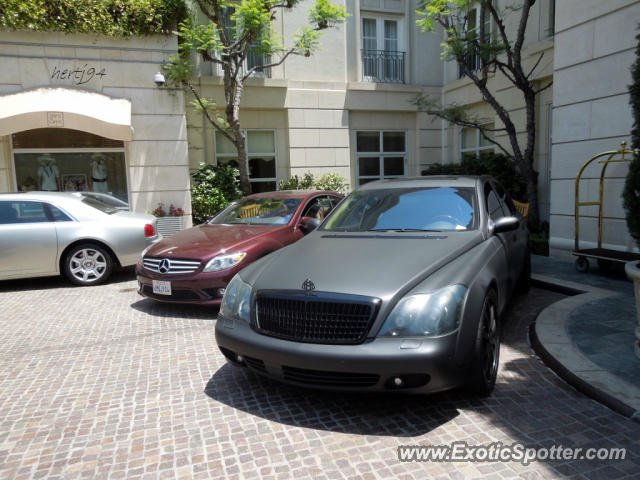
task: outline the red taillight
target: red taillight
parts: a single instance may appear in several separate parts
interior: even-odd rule
[[[145,235],[145,237],[152,237],[156,236],[156,233],[152,224],[146,224],[144,229]]]

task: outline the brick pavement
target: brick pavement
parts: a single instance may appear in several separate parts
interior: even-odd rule
[[[210,478],[419,479],[588,478],[593,479],[640,478],[640,424],[622,417],[571,389],[535,358],[526,341],[527,326],[543,306],[558,298],[557,294],[534,289],[529,296],[517,298],[509,310],[498,383],[492,398],[479,400],[457,391],[428,397],[414,396],[335,394],[290,387],[263,379],[227,365],[215,346],[213,329],[216,315],[208,309],[161,305],[137,296],[131,271],[118,274],[109,285],[84,289],[71,287],[59,278],[0,282],[0,479],[52,478]],[[522,442],[530,446],[560,443],[565,446],[625,446],[628,450],[625,461],[536,462],[526,467],[516,463],[401,463],[397,459],[398,444],[439,445],[456,440],[474,444]]]

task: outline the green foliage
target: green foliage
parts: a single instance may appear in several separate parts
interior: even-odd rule
[[[446,33],[446,40],[442,43],[443,51],[443,59],[447,60],[465,58],[471,55],[477,55],[490,64],[494,58],[506,48],[496,36],[490,35],[488,31],[484,37],[480,38],[479,32],[469,27],[467,12],[474,7],[480,8],[490,3],[488,0],[421,0],[416,11],[418,18],[416,24],[423,32],[432,32],[437,25],[442,25]],[[496,2],[491,3],[495,6]]]
[[[345,193],[347,189],[347,185],[345,179],[338,174],[333,172],[327,172],[320,177],[315,183],[316,188],[320,190],[334,191],[340,193]]]
[[[192,175],[191,197],[192,201],[192,211],[194,224],[204,223],[208,218],[218,213],[233,201],[241,197],[242,193],[239,188],[239,171],[235,168],[225,165],[216,165],[202,164]]]
[[[311,172],[306,172],[302,178],[295,175],[286,180],[279,181],[279,190],[308,190],[314,188],[320,190],[334,191],[340,193],[346,193],[348,186],[346,183],[345,179],[335,172],[328,172],[322,175],[320,178],[316,179]]]
[[[640,154],[637,152],[640,147],[640,33],[636,38],[638,42],[636,49],[636,60],[631,69],[633,82],[629,87],[630,97],[630,102],[634,119],[634,124],[631,133],[632,147],[636,152],[630,164],[623,192],[623,203],[626,214],[628,229],[640,248]]]
[[[422,175],[491,175],[499,181],[514,199],[522,202],[526,202],[526,184],[522,176],[517,169],[515,163],[503,154],[489,153],[483,153],[479,157],[471,156],[465,156],[461,163],[445,164],[434,164],[422,171]]]
[[[1,0],[0,5],[0,29],[13,30],[58,31],[69,33],[93,33],[116,36],[146,35],[160,33],[170,33],[188,14],[188,9],[183,0],[15,0]]]
[[[344,22],[348,17],[345,6],[336,5],[327,0],[317,0],[310,10],[308,16],[310,23],[314,25],[319,30],[331,27]]]
[[[313,189],[315,181],[313,174],[310,172],[306,172],[302,178],[301,178],[296,175],[291,176],[288,180],[281,180],[279,184],[279,190],[304,190]]]

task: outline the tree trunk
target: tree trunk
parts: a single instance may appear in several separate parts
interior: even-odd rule
[[[240,188],[245,196],[251,194],[251,185],[249,179],[247,151],[245,145],[245,136],[240,128],[239,121],[233,123],[234,138],[236,139],[236,143],[238,167],[240,174]]]

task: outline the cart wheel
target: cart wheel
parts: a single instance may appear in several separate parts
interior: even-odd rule
[[[598,259],[597,261],[599,269],[603,272],[608,272],[611,268],[613,263],[609,260],[602,259]]]
[[[589,263],[586,257],[582,256],[579,256],[575,263],[576,270],[581,273],[587,273],[589,270]]]

